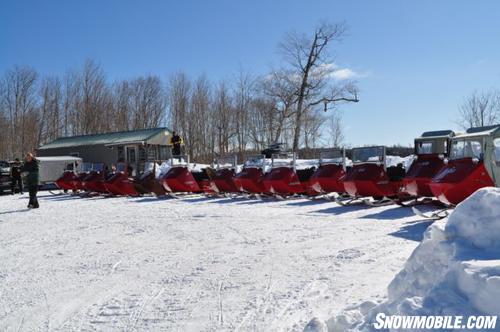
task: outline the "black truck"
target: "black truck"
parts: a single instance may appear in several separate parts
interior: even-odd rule
[[[6,161],[4,161],[0,160],[0,194],[2,194],[6,191],[10,192],[11,190],[11,171],[10,164]]]

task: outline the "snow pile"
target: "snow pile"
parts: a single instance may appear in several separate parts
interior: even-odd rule
[[[412,164],[415,159],[415,155],[411,155],[404,157],[388,155],[386,157],[386,167],[391,167],[399,165],[397,164],[402,164],[405,169],[408,170]]]
[[[500,315],[500,242],[500,188],[485,188],[480,190],[458,206],[448,219],[437,222],[426,231],[423,241],[414,251],[403,268],[388,286],[388,300],[376,306],[373,302],[366,302],[359,306],[344,310],[342,315],[331,318],[327,323],[329,331],[339,331],[356,330],[369,331],[374,330],[373,324],[378,313],[389,315]]]
[[[269,172],[272,166],[272,159],[267,158],[263,158],[259,156],[256,157],[252,157],[245,161],[244,166],[244,167],[251,168],[262,168],[264,172]]]
[[[314,167],[317,168],[319,164],[319,160],[315,159],[297,159],[295,164],[295,168],[298,169],[306,169]]]
[[[340,157],[336,158],[325,158],[321,159],[321,164],[342,164],[344,158]],[[353,164],[352,160],[346,157],[345,160],[346,165],[347,167],[351,167]]]
[[[405,169],[409,169],[415,159],[415,155],[411,155],[404,157],[390,155],[386,155],[385,159],[385,163],[386,167],[395,167],[399,165],[400,164],[402,164]],[[380,157],[378,156],[373,156],[368,158],[367,162],[380,162]]]
[[[170,169],[171,168],[170,161],[165,161],[158,167],[155,175],[157,179],[158,178],[159,178],[166,174]]]

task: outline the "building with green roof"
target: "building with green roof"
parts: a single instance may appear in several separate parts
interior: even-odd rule
[[[108,167],[119,162],[126,162],[135,170],[143,171],[144,167],[144,163],[148,161],[159,161],[168,159],[170,156],[170,150],[169,146],[171,135],[171,131],[167,127],[155,128],[97,134],[66,137],[62,137],[41,146],[37,151],[37,156],[73,156],[82,158],[84,162],[95,163],[105,163]]]

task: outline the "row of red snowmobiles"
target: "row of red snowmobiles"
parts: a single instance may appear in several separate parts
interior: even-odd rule
[[[459,203],[482,187],[499,185],[500,173],[500,125],[487,127],[471,128],[461,135],[449,130],[426,132],[415,140],[415,155],[405,158],[388,156],[384,146],[352,148],[349,160],[344,149],[332,149],[321,152],[318,160],[297,160],[295,153],[275,153],[269,159],[263,155],[247,159],[243,166],[238,166],[234,158],[216,160],[212,166],[201,167],[173,159],[162,174],[156,165],[137,178],[130,177],[126,168],[107,173],[101,168],[96,167],[81,173],[67,172],[56,182],[60,189],[75,192],[80,191],[110,195],[137,196],[151,193],[157,196],[202,193],[211,196],[225,196],[232,197],[239,195],[258,197],[276,197],[282,199],[293,197],[303,197],[332,199],[343,205],[362,203],[374,206],[397,204],[408,206],[431,203],[440,205],[444,208],[424,217],[436,219],[446,216],[446,209]]]

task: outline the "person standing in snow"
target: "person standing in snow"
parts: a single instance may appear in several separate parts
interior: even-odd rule
[[[181,145],[183,142],[182,138],[174,131],[171,138],[170,143],[172,146],[172,152],[173,156],[180,156],[181,154]]]
[[[32,153],[27,153],[24,164],[21,168],[21,172],[28,172],[27,180],[27,184],[29,192],[29,201],[28,208],[39,208],[39,204],[37,199],[37,195],[39,179],[39,164],[38,162]]]
[[[16,190],[16,186],[17,186],[20,194],[22,195],[23,193],[23,188],[21,174],[21,169],[22,165],[19,159],[20,158],[15,158],[15,162],[12,164],[11,169],[11,191],[12,195],[14,195]]]

